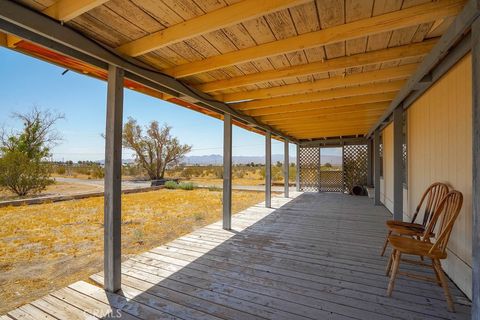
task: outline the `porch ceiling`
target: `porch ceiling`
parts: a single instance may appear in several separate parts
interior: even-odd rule
[[[432,2],[427,0],[399,1],[361,0],[357,1],[305,0],[221,0],[217,1],[195,0],[80,0],[23,0],[17,1],[60,21],[91,39],[115,50],[119,54],[130,57],[208,94],[215,100],[228,103],[232,108],[281,133],[299,140],[363,135],[373,126],[406,81],[464,6],[464,0],[441,0]],[[0,44],[38,56],[39,53],[20,45],[22,40],[4,34],[0,39]],[[143,90],[146,93],[219,117],[192,102]],[[67,61],[48,59],[71,68]]]

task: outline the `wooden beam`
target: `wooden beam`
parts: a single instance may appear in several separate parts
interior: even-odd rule
[[[0,32],[0,46],[5,47],[7,47],[7,35],[6,33]]]
[[[367,142],[367,187],[371,187],[373,184],[373,143],[372,139],[368,139]]]
[[[284,175],[284,196],[285,198],[289,198],[289,166],[290,168],[289,161],[289,140],[285,138],[284,143],[284,161],[283,165]]]
[[[292,130],[303,131],[315,131],[315,130],[328,128],[331,129],[342,129],[348,127],[368,126],[378,118],[378,114],[370,116],[366,116],[362,118],[353,118],[345,120],[335,119],[337,120],[331,120],[325,119],[321,121],[304,123],[305,124],[276,124],[272,126],[281,130],[288,132]]]
[[[272,159],[271,144],[271,134],[268,130],[265,135],[265,207],[270,209],[271,205],[271,185],[272,181],[271,176],[271,163]]]
[[[107,103],[106,128],[105,135],[105,185],[104,208],[104,267],[105,281],[104,285],[106,290],[112,292],[118,291],[121,287],[121,180],[122,158],[122,130],[124,70],[110,64],[108,72]]]
[[[52,5],[43,10],[43,13],[57,20],[65,22],[73,19],[94,8],[103,4],[109,0],[58,0]]]
[[[353,128],[355,129],[341,130],[328,130],[315,132],[305,133],[295,133],[297,134],[291,133],[291,134],[300,140],[307,139],[318,139],[334,137],[339,137],[354,136],[364,134],[364,132],[368,129],[362,128],[356,128],[358,129]]]
[[[300,159],[300,145],[298,144],[296,144],[296,158],[295,162],[296,172],[296,179],[295,183],[296,187],[296,191],[299,192],[300,190],[300,167],[299,163]]]
[[[227,27],[277,11],[302,4],[312,0],[244,0],[210,12],[205,14],[175,25],[133,41],[124,44],[117,48],[118,51],[129,56],[139,56],[166,46],[192,38],[217,30]]]
[[[381,113],[381,110],[375,110],[377,111],[362,112],[348,113],[344,112],[336,114],[326,114],[319,116],[314,116],[310,118],[302,119],[292,119],[292,121],[287,121],[285,120],[281,121],[269,122],[272,126],[277,127],[302,128],[316,127],[319,124],[327,123],[329,124],[342,125],[342,123],[355,122],[362,122],[376,120],[375,118]]]
[[[417,83],[428,73],[432,73],[439,68],[442,72],[436,72],[440,78],[446,72],[458,61],[463,57],[464,51],[462,48],[462,40],[468,32],[472,24],[480,15],[480,11],[478,8],[478,0],[468,0],[463,9],[440,39],[438,43],[427,56],[423,60],[415,73],[410,78],[391,105],[372,127],[368,133],[368,137],[376,130],[382,126],[384,121],[387,121],[395,109],[411,96]],[[456,51],[460,48],[460,54]]]
[[[228,102],[256,99],[268,99],[276,97],[296,94],[301,93],[308,93],[342,87],[346,87],[390,80],[395,80],[406,79],[411,76],[418,66],[418,63],[405,65],[372,71],[345,75],[341,76],[337,76],[330,78],[291,84],[282,86],[253,90],[245,92],[238,92],[226,94],[214,95],[214,98],[221,101]]]
[[[279,97],[270,99],[266,99],[249,102],[233,104],[231,105],[237,110],[241,110],[241,111],[265,108],[306,102],[332,100],[338,98],[357,96],[370,94],[390,92],[398,92],[405,82],[404,80],[397,80],[397,81],[377,83],[354,87],[340,88],[317,92]]]
[[[227,230],[231,230],[232,206],[232,120],[231,115],[225,113],[224,118],[224,131],[223,162],[223,229]]]
[[[265,116],[257,117],[258,120],[269,123],[277,121],[286,121],[298,119],[307,119],[312,117],[319,116],[327,114],[334,114],[354,112],[365,112],[373,110],[377,111],[380,110],[384,110],[388,107],[389,103],[387,102],[378,102],[376,103],[372,103],[353,105],[334,107],[327,109],[314,110],[300,111],[293,113],[274,115],[269,115]]]
[[[395,96],[397,92],[388,92],[386,93],[381,93],[357,96],[341,98],[329,100],[287,105],[244,111],[244,113],[254,117],[269,116],[276,116],[281,114],[288,118],[293,113],[304,111],[309,111],[334,109],[335,107],[350,106],[381,102],[390,102]]]
[[[374,194],[374,204],[378,206],[379,205],[381,205],[380,194],[380,165],[381,167],[380,158],[380,134],[378,129],[374,133],[374,139],[373,137],[374,144],[373,148],[374,156],[374,189],[375,187]]]
[[[393,216],[394,220],[399,221],[403,221],[403,108],[399,107],[394,110],[393,117]]]
[[[386,62],[395,61],[406,58],[419,57],[426,55],[433,47],[437,43],[437,39],[430,39],[422,42],[401,46],[341,57],[300,65],[293,66],[236,77],[228,79],[209,82],[194,86],[200,90],[208,93],[217,91],[251,85],[264,82],[295,78],[297,77],[341,70],[348,68],[358,67]]]
[[[305,130],[297,129],[287,129],[286,131],[296,136],[304,134],[317,134],[321,132],[326,132],[330,133],[335,132],[339,136],[344,136],[354,134],[360,135],[364,133],[366,129],[366,125],[353,125],[338,127],[333,127],[323,126],[316,129],[303,129]]]
[[[439,0],[397,11],[332,27],[318,31],[308,33],[289,38],[235,51],[221,55],[167,69],[166,73],[176,78],[184,77],[217,69],[273,56],[326,45],[394,30],[426,23],[450,16],[455,16],[464,7],[464,0]]]

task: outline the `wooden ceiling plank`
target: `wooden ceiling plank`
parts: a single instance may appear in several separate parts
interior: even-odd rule
[[[378,62],[397,60],[401,58],[423,56],[427,54],[437,42],[437,39],[432,39],[423,42],[365,53],[346,57],[342,57],[301,65],[247,75],[224,80],[214,81],[202,84],[196,86],[196,88],[204,92],[211,92],[244,86],[270,81],[277,80],[305,75],[331,71],[348,67],[360,66],[380,63]]]
[[[464,0],[441,0],[432,2],[385,14],[370,18],[363,19],[329,28],[320,30],[281,40],[213,57],[200,61],[171,68],[164,71],[166,73],[177,78],[179,78],[220,68],[236,64],[272,56],[335,43],[406,27],[414,26],[438,19],[457,15],[464,6]]]
[[[52,5],[43,10],[43,13],[57,20],[61,21],[66,22],[75,18],[90,10],[103,4],[109,0],[59,0]]]
[[[398,80],[396,81],[386,82],[369,84],[360,86],[333,89],[324,91],[314,92],[306,94],[302,94],[279,97],[270,99],[256,100],[256,101],[233,104],[231,106],[237,110],[251,110],[284,105],[306,102],[330,100],[338,98],[363,95],[386,92],[395,92],[400,90],[404,84],[406,80]]]
[[[138,56],[166,46],[216,30],[236,24],[246,20],[253,19],[266,14],[304,3],[311,0],[277,0],[273,1],[267,0],[245,0],[235,4],[221,8],[160,31],[151,34],[120,46],[116,49],[122,53],[131,56]]]
[[[371,116],[376,118],[372,120],[377,120],[381,116],[383,111],[385,111],[385,107],[381,108],[373,108],[373,106],[371,110],[354,110],[348,112],[344,111],[333,114],[320,113],[309,115],[304,116],[300,116],[300,115],[290,119],[283,119],[263,121],[269,125],[279,125],[300,126],[304,126],[310,123],[315,123],[321,120],[335,120],[344,121],[349,117],[359,118]]]
[[[287,123],[291,121],[296,121],[302,119],[305,121],[316,119],[318,117],[331,116],[329,117],[339,116],[362,113],[377,112],[383,111],[388,107],[389,103],[387,102],[379,102],[375,103],[371,103],[358,105],[337,107],[326,110],[319,110],[301,111],[294,114],[285,115],[285,114],[273,116],[265,116],[259,118],[262,122],[271,124],[276,123]]]
[[[238,101],[254,99],[264,99],[301,93],[306,93],[331,89],[339,87],[345,87],[370,83],[389,80],[393,80],[406,79],[411,76],[419,65],[415,63],[392,68],[353,74],[345,76],[337,76],[332,78],[322,79],[311,82],[307,82],[263,89],[219,95],[214,95],[215,99],[226,102]]]
[[[396,95],[396,92],[390,92],[388,93],[381,93],[366,95],[342,98],[331,100],[311,102],[307,103],[295,104],[259,109],[247,111],[244,111],[245,114],[256,117],[260,117],[265,116],[268,120],[268,116],[273,117],[283,115],[287,118],[293,113],[304,111],[329,110],[337,107],[352,106],[371,103],[392,101]]]
[[[333,128],[344,125],[354,125],[363,124],[368,125],[375,121],[377,118],[375,114],[363,117],[355,117],[357,118],[352,117],[347,119],[326,119],[314,122],[301,122],[289,124],[288,123],[282,124],[273,124],[271,125],[283,130],[288,130],[295,129],[306,130],[315,129],[319,127],[326,127],[328,126]]]

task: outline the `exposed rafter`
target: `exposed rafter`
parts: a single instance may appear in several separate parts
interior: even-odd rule
[[[209,58],[203,60],[174,67],[166,70],[166,73],[175,77],[180,78],[229,66],[273,56],[325,45],[403,28],[433,21],[458,14],[464,6],[464,0],[439,0],[397,11],[332,27],[318,31],[308,33],[278,41],[271,42]]]
[[[293,113],[304,111],[308,111],[329,110],[344,106],[356,106],[354,105],[382,102],[387,102],[392,101],[396,94],[396,92],[388,92],[386,93],[380,93],[357,96],[341,98],[331,100],[319,101],[304,103],[287,105],[251,110],[243,111],[248,115],[256,117],[261,120],[271,117],[282,117],[287,118],[291,117]]]
[[[260,100],[249,102],[235,104],[231,105],[237,110],[249,110],[265,108],[275,106],[287,105],[292,104],[306,102],[331,100],[344,97],[357,96],[369,94],[391,92],[397,92],[404,84],[406,80],[397,80],[397,81],[377,83],[360,86],[333,89],[305,94],[301,94]]]
[[[43,13],[57,20],[65,22],[71,20],[92,9],[103,4],[109,0],[58,0],[52,5],[43,10]]]
[[[265,99],[294,94],[312,92],[340,87],[345,87],[370,83],[374,82],[392,80],[407,79],[416,69],[419,65],[415,63],[389,68],[366,72],[357,73],[317,80],[312,82],[306,82],[298,83],[275,87],[254,90],[246,92],[238,92],[213,96],[218,100],[226,102],[254,99]]]
[[[138,56],[187,39],[191,38],[216,30],[230,26],[235,24],[290,7],[302,4],[312,0],[243,0],[243,1],[224,7],[178,24],[122,45],[116,49],[120,52],[130,56]]]
[[[433,39],[418,43],[401,46],[342,57],[279,69],[251,74],[223,80],[214,81],[196,85],[196,88],[204,92],[211,92],[271,81],[287,79],[314,74],[336,71],[341,69],[357,67],[385,62],[394,61],[411,57],[419,57],[428,54],[436,43],[438,39]]]
[[[325,110],[309,111],[305,111],[296,113],[287,118],[283,115],[273,116],[268,118],[262,117],[263,121],[270,124],[289,123],[302,126],[307,122],[315,122],[321,118],[331,118],[329,119],[337,118],[341,120],[346,120],[349,115],[358,114],[365,114],[383,112],[388,105],[388,103],[382,102],[366,104],[361,105],[340,107],[334,109],[335,111],[330,112]]]

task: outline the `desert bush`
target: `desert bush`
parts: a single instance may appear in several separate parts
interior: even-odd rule
[[[66,169],[65,166],[61,165],[57,166],[56,165],[55,172],[59,175],[64,175],[66,173]]]
[[[166,184],[164,185],[166,189],[177,189],[179,184],[174,181],[168,181],[164,183]]]
[[[207,187],[208,191],[222,191],[222,188],[215,186],[209,186]]]
[[[101,179],[105,177],[104,169],[98,165],[94,165],[96,166],[92,166],[91,173],[92,177],[96,179]]]
[[[181,182],[183,183],[178,184],[178,188],[184,190],[193,190],[195,189],[195,185],[192,183],[187,183]]]
[[[43,162],[39,159],[31,159],[26,153],[18,151],[13,151],[9,152],[5,152],[0,160],[0,185],[19,196],[24,196],[30,193],[37,193],[43,191],[46,187],[54,182],[54,180],[50,179],[51,170],[51,166]]]

